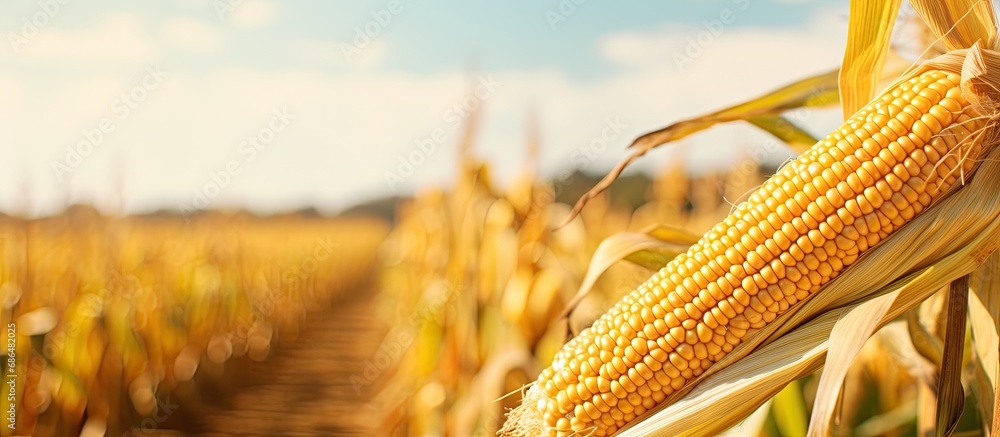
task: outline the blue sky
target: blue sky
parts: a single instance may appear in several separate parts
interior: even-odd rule
[[[244,207],[266,212],[311,205],[331,212],[373,196],[410,193],[425,187],[446,185],[454,173],[456,144],[467,116],[461,105],[482,106],[482,119],[475,147],[478,155],[492,163],[501,183],[516,175],[522,164],[528,114],[538,114],[542,143],[542,171],[549,175],[570,167],[603,172],[623,155],[622,150],[635,136],[678,119],[747,98],[807,74],[828,70],[839,63],[846,25],[846,2],[737,0],[616,3],[596,0],[465,2],[450,0],[343,1],[181,0],[158,2],[6,1],[0,8],[0,92],[6,103],[0,110],[0,154],[13,158],[0,161],[0,210],[45,214],[75,201],[132,212],[161,208]],[[666,151],[650,156],[640,168],[653,171],[672,159],[685,159],[695,168],[719,166],[767,138],[736,125],[691,139],[699,152]],[[809,124],[821,131],[837,118],[821,111]],[[269,140],[250,155],[245,140],[262,135]],[[94,130],[108,129],[95,143]],[[142,101],[121,100],[129,94]]]
[[[730,27],[796,27],[807,21],[826,5],[844,3],[832,1],[718,0],[694,2],[649,2],[623,7],[609,1],[587,0],[578,5],[573,1],[541,1],[519,0],[481,4],[452,0],[423,1],[397,0],[402,9],[377,37],[392,44],[395,53],[379,69],[424,73],[435,73],[465,66],[471,61],[479,61],[483,68],[526,68],[552,66],[564,69],[574,77],[591,78],[608,74],[614,66],[603,61],[592,49],[598,39],[611,32],[630,30],[651,30],[670,25],[687,26],[718,18],[721,9],[745,7]],[[241,29],[219,18],[220,14],[240,13],[239,0],[167,1],[154,4],[109,0],[97,5],[67,1],[50,25],[71,29],[84,29],[97,23],[109,13],[118,12],[135,14],[155,21],[170,17],[183,17],[214,22],[240,42],[220,56],[188,60],[193,68],[208,68],[236,64],[264,68],[282,68],[294,63],[283,44],[293,37],[333,42],[349,42],[371,21],[375,12],[386,9],[389,2],[307,1],[289,1],[274,5],[266,28]],[[21,28],[23,19],[42,9],[35,1],[6,2],[0,23],[7,32]]]

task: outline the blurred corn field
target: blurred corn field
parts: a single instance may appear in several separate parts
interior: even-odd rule
[[[728,171],[693,175],[675,161],[638,185],[644,194],[637,204],[614,203],[608,194],[599,195],[577,218],[560,228],[580,187],[547,183],[530,169],[504,190],[492,183],[489,164],[474,158],[473,125],[462,148],[461,172],[449,187],[424,191],[398,205],[394,226],[375,218],[256,217],[243,214],[208,213],[188,220],[169,216],[110,218],[82,206],[46,219],[1,218],[3,322],[16,325],[17,397],[2,406],[19,405],[18,429],[1,435],[119,435],[161,416],[150,435],[279,435],[294,431],[307,435],[492,436],[520,400],[520,393],[564,344],[695,238],[725,216],[774,169],[744,156]],[[919,409],[934,404],[935,364],[910,339],[941,349],[943,291],[911,314],[929,328],[916,333],[904,319],[888,325],[866,346],[847,374],[839,435],[906,436],[935,425],[920,422]],[[745,423],[754,429],[733,435],[776,436],[805,435],[818,377],[810,376],[791,384]],[[290,401],[316,376],[338,378],[324,398]],[[627,236],[661,242],[634,253]],[[594,261],[617,250],[631,253],[616,255],[594,276]],[[965,435],[973,435],[978,420],[973,412],[964,421]],[[330,398],[346,400],[339,408]]]
[[[164,405],[201,403],[240,383],[232,378],[242,368],[267,359],[279,345],[292,345],[301,334],[308,317],[368,282],[375,267],[375,250],[388,228],[380,219],[258,218],[247,215],[206,214],[189,219],[167,216],[112,218],[80,206],[58,217],[29,220],[0,217],[0,291],[3,297],[2,321],[8,328],[8,357],[13,359],[13,367],[5,366],[5,381],[14,381],[16,398],[4,397],[4,412],[13,404],[19,412],[15,429],[3,428],[1,435],[119,435],[151,417],[165,418],[175,411],[162,411]]]
[[[389,412],[382,433],[396,435],[445,435],[454,436],[493,435],[503,422],[506,411],[520,403],[518,392],[535,377],[567,339],[591,323],[598,315],[651,274],[659,260],[637,258],[610,266],[567,319],[561,314],[585,282],[591,259],[603,241],[624,230],[641,235],[659,235],[658,223],[667,222],[692,235],[703,231],[729,213],[733,205],[726,199],[738,199],[762,182],[768,169],[746,156],[731,171],[692,176],[678,163],[673,163],[645,184],[643,199],[639,206],[616,204],[603,194],[568,225],[558,228],[571,206],[557,200],[568,187],[544,182],[529,170],[536,166],[530,157],[523,174],[507,189],[498,189],[490,178],[489,165],[474,158],[471,144],[462,144],[461,172],[450,188],[423,192],[400,206],[397,223],[381,249],[383,302],[379,312],[394,328],[385,338],[383,363],[372,363],[383,384],[360,381],[380,410]],[[527,156],[534,157],[538,142],[529,140]],[[465,140],[470,142],[474,132],[468,132]]]

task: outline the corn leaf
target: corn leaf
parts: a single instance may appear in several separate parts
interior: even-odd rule
[[[689,246],[695,244],[701,236],[684,229],[664,224],[655,224],[646,228],[642,232],[665,242],[674,243],[667,247],[652,248],[638,251],[628,255],[624,259],[645,268],[655,271],[660,269],[676,256],[686,251]]]
[[[910,0],[911,4],[927,25],[936,38],[943,41],[948,50],[956,50],[969,48],[978,41],[992,49],[997,50],[997,24],[993,5],[991,0]]]
[[[576,202],[570,215],[563,224],[567,223],[575,217],[590,199],[595,197],[608,188],[627,166],[652,149],[664,144],[678,140],[721,123],[744,120],[749,121],[776,135],[779,139],[792,138],[797,146],[801,146],[805,132],[789,122],[789,126],[779,125],[774,118],[789,110],[804,107],[824,107],[838,103],[837,83],[838,71],[834,70],[796,82],[746,102],[709,114],[677,122],[667,127],[640,136],[629,146],[630,154],[620,162],[594,187],[586,193]]]
[[[747,119],[748,122],[769,133],[781,140],[797,152],[801,153],[813,146],[819,140],[797,125],[786,117],[782,116],[765,115]]]
[[[992,435],[997,435],[998,419],[995,412],[997,407],[995,402],[998,379],[998,367],[1000,367],[1000,291],[1000,254],[993,254],[972,276],[969,304],[969,324],[971,329],[974,376],[971,387],[976,395],[986,430],[992,429]]]
[[[915,398],[911,397],[892,410],[867,419],[852,430],[853,435],[860,437],[870,437],[892,435],[893,431],[897,430],[905,426],[908,422],[912,422],[916,417],[916,412],[917,402]]]
[[[596,249],[583,280],[576,294],[567,305],[558,318],[562,319],[569,315],[573,310],[592,289],[602,274],[615,263],[624,259],[631,257],[633,261],[639,264],[648,263],[652,264],[658,260],[664,260],[663,264],[655,268],[660,268],[676,255],[685,252],[690,245],[697,241],[701,237],[682,229],[665,225],[654,225],[641,232],[622,232],[606,238]]]
[[[669,242],[675,244],[689,246],[698,242],[702,236],[682,228],[665,224],[654,224],[644,228],[641,232],[648,235],[665,242]]]
[[[806,107],[812,108],[829,106],[838,103],[837,84],[838,71],[834,70],[798,81],[746,102],[729,107],[713,113],[677,122],[665,128],[648,133],[638,138],[628,147],[632,149],[648,150],[663,144],[675,141],[720,123],[742,120],[749,120],[757,117],[778,116],[788,110]]]
[[[907,329],[913,345],[915,349],[924,358],[939,368],[943,358],[943,346],[939,340],[929,332],[919,319],[919,312],[915,310],[907,313]]]
[[[453,427],[457,435],[475,435],[477,428],[476,423],[483,421],[489,422],[480,426],[486,429],[495,429],[499,427],[499,422],[503,416],[496,401],[502,396],[501,392],[506,377],[510,372],[521,371],[527,374],[533,374],[537,372],[529,350],[517,348],[508,348],[494,353],[472,380],[467,395],[459,399],[455,404],[449,416],[453,418]]]
[[[774,397],[773,402],[775,409],[775,413],[774,418],[780,435],[791,437],[805,436],[808,428],[809,419],[806,405],[803,397],[801,385],[798,381],[792,381]]]
[[[993,422],[988,435],[993,436],[1000,435],[1000,426],[998,423],[997,417],[1000,416],[1000,402],[997,402],[997,399],[994,399],[994,409],[992,414]],[[1000,387],[994,387],[994,391],[1000,392]]]
[[[891,307],[898,293],[893,293],[872,299],[857,306],[836,323],[832,330],[826,362],[820,380],[812,413],[808,434],[810,436],[825,436],[831,434],[830,424],[833,418],[841,392],[843,381],[855,358],[867,341],[874,333]]]
[[[967,308],[969,285],[969,275],[957,279],[951,284],[947,309],[947,327],[945,333],[944,351],[938,388],[937,418],[936,435],[941,436],[951,435],[954,431],[964,407],[965,396],[961,380],[965,341]]]
[[[686,251],[679,248],[654,248],[638,251],[628,255],[623,259],[650,270],[655,271],[661,268],[678,255]]]
[[[882,73],[889,46],[892,30],[902,0],[851,0],[848,27],[848,39],[839,79],[840,98],[845,121],[867,104],[875,94],[877,85]]]

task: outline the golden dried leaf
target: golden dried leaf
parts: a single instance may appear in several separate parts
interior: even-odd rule
[[[577,216],[588,201],[592,199],[608,188],[627,166],[652,149],[664,144],[678,140],[721,123],[744,120],[755,120],[765,126],[777,120],[769,121],[767,117],[778,117],[787,110],[805,107],[823,107],[837,103],[838,99],[837,83],[838,71],[834,70],[796,82],[756,98],[713,113],[677,122],[667,127],[639,136],[629,147],[631,153],[619,163],[594,187],[586,193],[576,202],[570,215],[564,220],[563,224],[567,223]],[[794,134],[789,138],[801,138],[800,134]]]
[[[640,232],[622,232],[611,236],[602,241],[594,253],[585,276],[577,292],[559,316],[560,319],[569,315],[573,310],[591,290],[602,274],[615,263],[631,256],[640,265],[645,262],[653,262],[657,259],[667,258],[666,261],[687,250],[688,246],[698,241],[699,237],[685,230],[667,225],[653,225]]]
[[[972,341],[972,354],[974,369],[974,376],[971,386],[977,396],[978,404],[986,429],[995,428],[1000,421],[995,415],[995,402],[997,385],[1000,380],[998,373],[1000,366],[1000,293],[996,292],[1000,289],[1000,253],[994,253],[973,275],[970,288],[969,313]]]
[[[979,42],[992,49],[997,49],[997,28],[995,12],[991,1],[975,0],[910,0],[910,2],[935,36],[944,42],[948,50],[966,49]]]
[[[841,103],[845,120],[867,104],[875,94],[877,85],[889,50],[890,39],[901,0],[851,0],[847,44],[839,78]]]

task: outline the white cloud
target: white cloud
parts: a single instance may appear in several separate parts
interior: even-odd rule
[[[596,50],[606,59],[622,66],[630,72],[618,77],[628,77],[628,83],[619,84],[618,88],[633,98],[640,98],[643,93],[656,93],[677,103],[676,111],[687,105],[689,111],[703,111],[737,102],[812,74],[824,72],[839,66],[846,37],[846,23],[838,23],[834,17],[824,15],[830,18],[818,19],[801,28],[724,27],[716,36],[703,26],[674,27],[642,32],[627,31],[608,35],[598,41]]]
[[[377,39],[371,41],[364,47],[358,47],[346,42],[325,41],[305,39],[300,39],[292,42],[290,46],[292,53],[296,59],[309,65],[330,66],[348,66],[362,68],[370,68],[378,65],[385,61],[389,52],[389,46],[385,41]]]
[[[143,19],[135,14],[125,13],[115,13],[108,15],[92,26],[87,28],[70,30],[51,25],[40,30],[38,34],[21,47],[15,56],[45,60],[101,62],[146,62],[157,57],[159,53],[155,43],[149,39],[144,29],[145,24]],[[12,51],[11,47],[5,44],[0,46],[0,51]]]
[[[245,0],[232,10],[226,18],[232,22],[235,26],[243,28],[259,28],[273,21],[277,14],[277,9],[275,3],[267,0]]]
[[[826,11],[798,28],[768,28],[725,26],[715,33],[703,26],[675,27],[639,32],[629,31],[607,35],[598,42],[597,50],[606,59],[620,65],[629,72],[619,76],[607,85],[618,93],[618,100],[632,102],[646,102],[644,108],[657,116],[645,127],[650,130],[684,118],[694,116],[741,102],[805,77],[827,71],[839,66],[846,38],[846,22],[842,22],[839,15]],[[688,159],[704,166],[748,147],[756,147],[765,139],[751,128],[736,125],[700,134],[685,140]],[[828,130],[835,119],[822,111],[814,111],[805,127],[821,132]],[[689,147],[700,145],[711,147]]]
[[[224,45],[225,37],[222,31],[215,25],[202,20],[186,18],[173,18],[167,20],[162,27],[162,35],[166,43],[173,47],[189,51],[201,53],[214,53],[220,51]]]

